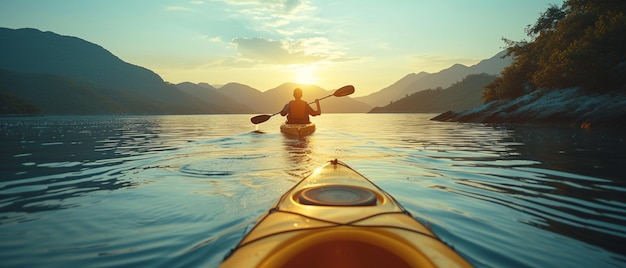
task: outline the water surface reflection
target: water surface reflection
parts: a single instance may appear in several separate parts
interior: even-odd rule
[[[84,266],[216,266],[261,215],[293,184],[326,161],[338,157],[393,195],[420,220],[430,225],[436,233],[476,265],[487,267],[575,267],[624,266],[626,235],[626,188],[622,167],[626,160],[625,134],[601,129],[574,129],[446,123],[429,121],[432,115],[380,114],[327,114],[315,118],[318,129],[313,135],[300,139],[284,137],[279,131],[280,120],[269,120],[256,130],[249,122],[250,115],[0,118],[0,245],[0,267],[66,267],[70,264]]]

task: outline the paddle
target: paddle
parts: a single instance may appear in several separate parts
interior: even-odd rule
[[[319,99],[320,100],[322,100],[332,96],[339,97],[347,96],[348,95],[353,94],[355,90],[354,86],[350,85],[346,85],[338,89],[332,94]],[[259,115],[255,116],[250,119],[253,124],[259,124],[264,122],[268,120],[273,116],[278,114],[281,112],[279,112],[269,115]],[[312,104],[316,102],[311,102],[308,104]]]

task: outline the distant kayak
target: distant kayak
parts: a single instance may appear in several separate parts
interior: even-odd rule
[[[363,176],[342,162],[333,159],[299,182],[282,196],[279,200],[238,244],[225,259],[220,267],[472,267],[467,261],[444,243],[425,226],[416,220],[390,195]]]
[[[280,127],[281,132],[287,135],[297,137],[303,137],[311,134],[316,131],[316,127],[314,123],[302,124],[291,124],[283,123]]]

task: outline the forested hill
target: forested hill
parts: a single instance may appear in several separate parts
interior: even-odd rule
[[[513,99],[539,89],[557,90],[567,88],[578,87],[588,92],[626,91],[626,17],[626,0],[604,0],[590,1],[568,0],[561,7],[552,4],[539,18],[536,23],[525,30],[532,41],[517,41],[505,40],[509,46],[507,52],[515,58],[514,63],[503,71],[502,76],[486,87],[483,98],[487,102],[500,99]]]
[[[482,92],[483,106],[460,112],[448,112],[433,119],[443,121],[505,123],[540,123],[588,127],[593,126],[626,127],[626,63],[626,0],[567,0],[560,6],[552,5],[540,16],[534,25],[530,25],[525,29],[530,40],[514,41],[504,39],[508,46],[507,53],[515,58],[512,65],[504,69],[502,75],[486,86]]]
[[[483,87],[496,79],[496,75],[480,74],[466,76],[461,82],[458,82],[446,89],[440,88],[416,92],[386,106],[382,107],[377,107],[371,110],[370,113],[426,113],[441,112],[451,110],[459,110],[466,109],[478,106],[482,104],[480,96]]]

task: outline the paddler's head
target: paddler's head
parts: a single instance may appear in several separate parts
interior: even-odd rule
[[[294,98],[298,100],[300,100],[301,99],[303,94],[302,89],[298,88],[295,88],[293,94]]]

